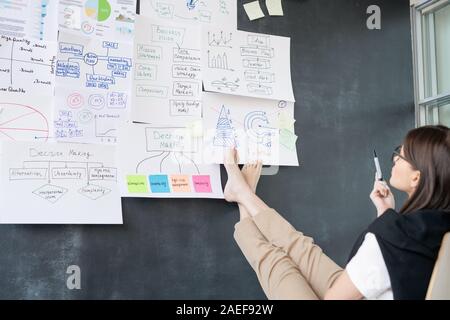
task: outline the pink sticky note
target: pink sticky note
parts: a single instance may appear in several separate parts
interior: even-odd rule
[[[210,193],[212,192],[210,180],[210,176],[208,175],[194,175],[192,176],[194,188],[197,193]]]

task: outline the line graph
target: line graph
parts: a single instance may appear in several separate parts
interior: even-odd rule
[[[231,44],[232,40],[232,35],[231,31],[227,36],[223,31],[220,31],[220,33],[208,32],[208,42],[209,46],[214,47],[219,47],[232,48]]]

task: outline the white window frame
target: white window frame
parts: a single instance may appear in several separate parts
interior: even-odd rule
[[[427,25],[424,25],[424,16],[436,11],[450,4],[450,0],[411,0],[411,9],[410,13],[412,30],[412,42],[414,83],[415,123],[416,127],[429,124],[434,124],[438,121],[439,115],[439,107],[450,104],[450,92],[437,95],[436,59],[435,50],[434,25],[434,16],[430,15],[426,20]],[[423,37],[423,30],[433,30],[433,32],[428,32],[428,37]],[[430,50],[425,50],[426,56],[424,56],[424,46]],[[426,77],[428,81],[425,81]]]

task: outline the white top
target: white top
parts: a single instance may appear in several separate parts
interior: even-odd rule
[[[392,300],[393,296],[389,274],[378,243],[374,234],[372,233],[367,233],[362,244],[353,258],[349,262],[345,268],[352,282],[366,299],[383,300]]]

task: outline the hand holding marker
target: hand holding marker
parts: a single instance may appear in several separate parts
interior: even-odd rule
[[[395,208],[395,201],[393,196],[387,184],[383,179],[383,178],[377,155],[374,149],[374,160],[376,171],[374,186],[370,196],[371,199],[377,209],[378,216],[385,212],[388,208]]]
[[[384,181],[383,180],[381,169],[379,163],[379,162],[375,149],[373,150],[374,156],[374,160],[376,171],[376,180],[380,181]]]

